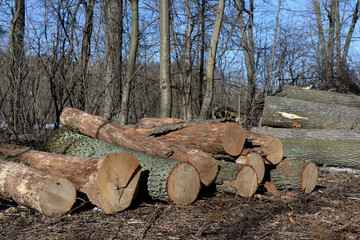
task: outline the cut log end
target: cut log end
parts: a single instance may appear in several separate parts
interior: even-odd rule
[[[111,153],[101,162],[101,166],[98,173],[98,184],[97,188],[102,210],[107,213],[117,212],[129,207],[138,189],[140,179],[141,169],[139,161],[132,154],[121,152],[116,153]]]
[[[41,212],[45,215],[51,217],[55,217],[64,214],[70,210],[75,202],[76,198],[76,190],[72,183],[65,179],[52,179],[45,183],[43,188],[41,192],[39,201]]]
[[[226,152],[230,155],[236,156],[240,154],[243,148],[245,142],[246,136],[245,137],[246,134],[244,130],[240,124],[232,123],[226,127],[224,134],[223,141],[223,146]]]
[[[255,171],[251,166],[247,165],[243,165],[239,171],[236,178],[236,187],[239,195],[246,198],[250,198],[256,191],[258,186],[257,181],[257,175]]]
[[[167,192],[169,200],[178,205],[188,205],[195,201],[199,193],[201,185],[200,182],[200,178],[198,173],[195,167],[190,164],[185,162],[181,162],[176,166],[172,170],[167,180]]]
[[[307,194],[311,193],[315,187],[317,183],[319,174],[318,169],[315,163],[311,162],[307,162],[309,163],[305,164],[302,172],[301,181],[301,189]]]
[[[209,156],[205,153],[201,152],[197,150],[193,150],[189,151],[189,155],[196,154],[200,154],[205,155],[206,161],[199,161],[192,165],[194,165],[194,166],[197,170],[201,180],[201,183],[205,185],[205,186],[209,186],[212,182],[213,183],[218,173],[219,169],[217,162],[215,159]]]

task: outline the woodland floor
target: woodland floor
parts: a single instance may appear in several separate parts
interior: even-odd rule
[[[328,168],[320,168],[320,177],[319,182],[314,191],[309,195],[294,192],[290,195],[275,199],[263,194],[259,194],[249,200],[230,194],[215,192],[210,189],[203,190],[199,200],[190,206],[180,207],[163,203],[146,203],[139,201],[127,210],[114,214],[106,214],[89,206],[83,206],[84,199],[78,198],[78,204],[69,214],[52,219],[44,216],[34,211],[14,205],[4,201],[0,201],[0,239],[144,239],[286,239],[360,239],[360,173],[339,172]]]

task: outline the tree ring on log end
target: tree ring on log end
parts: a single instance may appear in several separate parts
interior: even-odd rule
[[[223,146],[225,150],[229,155],[236,156],[240,154],[243,148],[245,141],[245,132],[241,125],[239,124],[234,123],[230,123],[226,128],[224,133],[223,140]]]
[[[140,164],[136,157],[128,153],[122,152],[108,154],[100,164],[102,164],[98,172],[98,184],[97,189],[101,203],[102,210],[107,213],[117,212],[129,207],[137,192],[139,185],[141,170]]]
[[[195,201],[199,193],[201,187],[199,174],[195,167],[189,163],[185,162],[181,162],[174,167],[167,179],[166,187],[169,200],[178,205],[188,205]]]
[[[257,175],[255,171],[251,166],[247,165],[243,165],[239,171],[236,178],[236,187],[239,195],[243,197],[248,198],[252,196],[256,191],[258,186],[257,181]]]
[[[65,179],[51,179],[45,183],[39,197],[39,201],[41,212],[45,215],[51,217],[55,217],[64,214],[70,210],[75,202],[76,198],[76,190],[73,184],[69,181]]]
[[[301,182],[301,189],[307,194],[311,193],[312,191],[315,187],[318,180],[318,174],[319,176],[318,169],[315,163],[311,162],[309,162],[305,164],[302,171]]]

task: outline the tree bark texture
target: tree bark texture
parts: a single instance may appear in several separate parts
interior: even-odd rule
[[[130,153],[138,159],[142,167],[141,180],[139,193],[145,196],[149,196],[155,200],[167,201],[173,202],[178,205],[188,205],[195,201],[200,190],[200,180],[198,172],[191,164],[173,159],[167,159],[147,154],[137,151],[120,147],[104,142],[79,134],[72,130],[62,129],[50,136],[45,147],[47,151],[77,156],[96,157],[102,157],[110,153],[119,152],[123,152]]]
[[[16,156],[19,160],[24,161],[32,168],[55,177],[66,179],[73,183],[76,189],[86,194],[91,203],[99,207],[106,213],[111,213],[121,211],[129,207],[137,192],[140,179],[141,167],[139,162],[135,157],[130,154],[122,152],[108,154],[108,155],[101,158],[77,157],[60,154],[50,153],[32,150],[27,148],[16,148],[0,145],[0,151],[12,156]]]
[[[62,124],[66,124],[71,125],[79,129],[80,132],[91,137],[125,148],[127,148],[146,153],[157,156],[160,156],[166,154],[171,154],[170,158],[189,162],[195,166],[200,175],[201,182],[206,186],[210,185],[216,177],[218,169],[216,162],[216,160],[205,153],[197,150],[187,150],[179,146],[174,146],[155,139],[144,136],[132,129],[115,124],[112,123],[100,117],[93,115],[71,108],[65,108],[60,117]]]
[[[256,172],[251,166],[223,161],[218,161],[220,168],[219,173],[217,177],[215,182],[217,185],[217,189],[222,191],[234,193],[239,195],[243,197],[251,197],[256,191],[258,187],[258,180]]]
[[[76,190],[72,183],[65,179],[59,178],[54,178],[48,175],[19,163],[4,161],[5,157],[0,155],[0,194],[5,197],[13,200],[23,206],[32,208],[50,217],[55,217],[64,214],[70,210],[75,202],[76,198]]]
[[[285,85],[280,93],[277,94],[278,97],[285,97],[295,99],[299,99],[318,103],[335,104],[343,106],[360,108],[360,96],[349,94],[344,94],[335,92],[325,91],[313,89],[306,89],[299,87],[295,86]]]
[[[207,119],[209,115],[209,110],[213,99],[214,87],[214,79],[215,63],[216,57],[217,47],[219,40],[220,30],[222,22],[225,5],[225,0],[219,0],[216,14],[213,32],[210,45],[207,65],[206,76],[206,90],[201,109],[199,119]]]
[[[276,187],[278,191],[301,190],[308,194],[312,192],[318,180],[318,169],[316,165],[312,162],[308,162],[298,159],[285,159],[274,169],[270,172],[271,182],[273,182]]]
[[[360,109],[349,107],[324,103],[318,103],[297,99],[268,96],[266,98],[262,118],[262,125],[265,126],[292,128],[293,127],[311,129],[334,129],[351,130],[356,132],[360,132]]]

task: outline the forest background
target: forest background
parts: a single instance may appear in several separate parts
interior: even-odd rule
[[[275,93],[287,84],[355,94],[360,95],[359,28],[359,0],[246,0],[216,1],[194,0],[177,1],[169,0],[149,0],[145,1],[131,0],[77,0],[0,0],[0,132],[8,138],[24,138],[35,129],[46,130],[47,124],[53,123],[58,127],[60,114],[64,107],[74,107],[106,118],[121,124],[133,124],[143,117],[171,117],[189,120],[210,118],[215,109],[221,109],[237,114],[236,120],[248,127],[257,124],[266,95]]]

